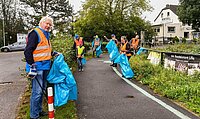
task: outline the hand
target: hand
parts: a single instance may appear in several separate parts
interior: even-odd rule
[[[52,56],[57,57],[60,53],[61,55],[61,53],[54,51],[52,54]]]
[[[33,79],[34,79],[37,74],[36,66],[37,65],[34,64],[30,65],[30,69],[28,74],[27,77]]]

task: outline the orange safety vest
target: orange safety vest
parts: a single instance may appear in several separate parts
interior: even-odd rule
[[[75,42],[76,44],[76,48],[81,45],[83,45],[83,40],[81,39],[77,40],[76,38]]]
[[[136,50],[138,45],[139,45],[139,39],[132,38],[132,43],[131,43],[134,49]]]
[[[51,48],[50,40],[49,42],[46,37],[42,31],[38,28],[33,29],[36,31],[39,36],[40,40],[40,41],[37,46],[36,48],[33,52],[33,58],[35,62],[37,61],[50,60],[52,58],[51,53],[52,49]]]
[[[94,39],[94,45],[98,45],[97,46],[101,43],[99,41],[101,40],[97,39],[99,40]]]
[[[122,52],[127,49],[126,48],[127,43],[126,42],[123,46],[121,43],[121,48]],[[129,53],[127,54],[126,52],[126,56],[131,56],[131,53]]]

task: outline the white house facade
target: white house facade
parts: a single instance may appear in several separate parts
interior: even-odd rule
[[[166,7],[161,10],[161,11],[156,18],[153,23],[152,26],[154,30],[157,34],[154,39],[156,41],[160,43],[166,43],[170,41],[175,37],[177,36],[179,39],[186,38],[186,40],[192,40],[193,38],[192,32],[194,31],[191,26],[185,25],[178,19],[177,13],[177,9],[178,5],[166,5]]]

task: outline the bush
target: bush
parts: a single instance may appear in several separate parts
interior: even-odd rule
[[[182,43],[186,44],[184,43],[186,43],[186,38],[182,38]]]
[[[163,67],[159,65],[156,66],[151,64],[147,59],[147,55],[146,57],[144,53],[143,55],[135,55],[137,56],[131,58],[130,61],[131,68],[132,68],[135,74],[135,79],[146,85],[149,85],[150,88],[154,90],[155,93],[159,93],[161,95],[178,101],[183,103],[184,106],[191,110],[199,115],[200,115],[200,96],[199,98],[200,92],[200,73],[197,73],[191,76],[189,76],[186,74],[172,70],[173,69],[163,69]]]
[[[176,36],[175,36],[172,41],[174,42],[172,43],[178,43],[179,42],[179,38]]]

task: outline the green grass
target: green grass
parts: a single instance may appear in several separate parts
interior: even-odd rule
[[[78,118],[76,112],[77,114],[76,106],[74,101],[68,101],[68,103],[62,106],[58,107],[55,108],[55,118],[58,119],[76,119]],[[24,93],[20,102],[19,108],[18,109],[18,113],[16,119],[29,119],[30,117],[30,94],[31,96],[30,82],[26,88],[25,93]],[[47,112],[48,112],[48,108],[46,107],[48,107],[46,99],[44,99],[43,102],[43,110]],[[48,119],[48,116],[45,116],[40,119]]]
[[[140,82],[145,85],[148,85],[155,93],[173,100],[177,102],[188,109],[200,116],[200,73],[196,73],[196,74],[190,76],[186,74],[176,71],[170,69],[166,69],[159,65],[156,66],[151,64],[147,59],[147,56],[143,54],[144,55],[138,55],[130,59],[130,64],[135,74],[134,78]]]

